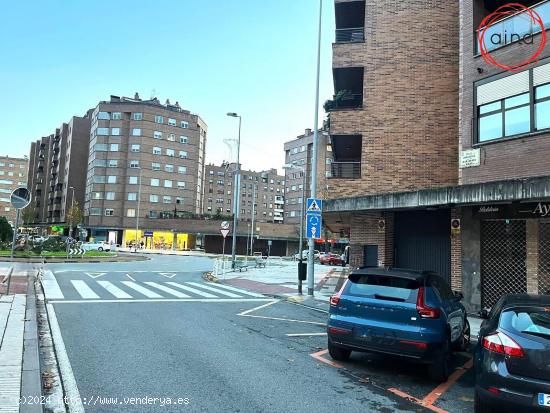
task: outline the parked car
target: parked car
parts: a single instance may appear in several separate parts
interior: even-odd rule
[[[82,247],[85,251],[89,251],[93,250],[98,251],[110,251],[111,247],[109,243],[102,241],[98,241],[100,242],[92,242],[84,243],[83,242]]]
[[[34,243],[43,243],[46,239],[45,237],[38,235],[31,235],[28,240]]]
[[[523,412],[550,411],[550,295],[505,295],[494,305],[489,314],[485,312],[482,316],[487,319],[481,325],[474,357],[476,379],[475,402],[475,413],[499,412],[504,411]]]
[[[303,250],[302,254],[302,258],[305,259],[307,259],[309,254],[309,250]],[[320,253],[318,250],[314,250],[314,259],[319,259],[320,255]],[[300,260],[300,254],[299,252],[294,255],[294,259],[298,260],[299,258]]]
[[[461,293],[454,294],[445,280],[432,272],[386,268],[364,267],[351,273],[339,292],[330,298],[330,311],[327,328],[329,354],[334,360],[344,361],[348,359],[352,351],[371,352],[400,356],[415,361],[428,364],[430,376],[439,382],[446,381],[450,373],[450,359],[452,349],[467,349],[470,339],[470,331],[465,309],[459,301],[463,298]]]
[[[324,254],[321,254],[319,259],[321,265],[345,265],[341,255],[339,255],[332,253],[328,253]]]

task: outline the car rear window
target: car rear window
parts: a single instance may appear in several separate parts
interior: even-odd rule
[[[417,281],[409,279],[396,277],[375,275],[350,275],[348,286],[346,293],[350,295],[381,299],[392,300],[406,302],[416,302],[417,292],[420,285]]]
[[[522,308],[507,309],[501,314],[500,321],[500,326],[505,329],[517,333],[529,334],[550,339],[550,308],[538,307],[526,307]]]

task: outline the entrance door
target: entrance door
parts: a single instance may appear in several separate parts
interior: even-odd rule
[[[434,271],[450,283],[451,261],[450,234],[450,210],[439,210],[435,211],[408,211],[395,214],[395,266],[399,268]]]
[[[363,249],[363,253],[364,261],[363,265],[369,267],[377,267],[378,265],[378,245],[364,245]]]

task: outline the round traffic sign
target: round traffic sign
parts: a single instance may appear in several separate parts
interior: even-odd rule
[[[12,206],[16,209],[23,209],[29,205],[31,199],[31,195],[28,189],[23,187],[19,187],[14,190],[11,195],[10,199]]]
[[[229,222],[225,221],[224,220],[221,224],[221,228],[225,230],[225,229],[229,229],[230,225]]]

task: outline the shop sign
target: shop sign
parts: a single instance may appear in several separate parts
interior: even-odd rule
[[[461,169],[464,168],[479,166],[480,164],[480,149],[479,148],[475,149],[465,150],[460,152],[460,158],[459,165]]]
[[[501,205],[493,205],[477,206],[474,211],[477,216],[482,219],[501,218],[550,218],[550,201],[548,202],[522,203]]]

